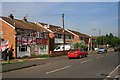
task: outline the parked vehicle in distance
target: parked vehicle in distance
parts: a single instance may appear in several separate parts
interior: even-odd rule
[[[86,52],[82,49],[70,49],[70,50],[67,55],[67,56],[69,59],[72,58],[76,58],[87,57],[88,53]]]
[[[61,45],[57,46],[54,50],[55,51],[61,51],[65,50],[66,51],[71,49],[72,48],[71,45]],[[65,48],[64,49],[64,47],[65,47]]]
[[[97,46],[95,49],[94,47],[94,51],[97,51],[98,50]]]
[[[120,51],[120,46],[116,47],[114,47],[114,51],[117,52],[115,51]]]
[[[105,48],[98,48],[97,53],[107,53],[107,49]]]

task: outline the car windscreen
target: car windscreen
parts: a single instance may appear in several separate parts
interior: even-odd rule
[[[70,49],[70,51],[77,51],[79,49]]]
[[[106,49],[104,48],[98,48],[101,49]]]
[[[60,47],[57,47],[56,50],[60,49]]]

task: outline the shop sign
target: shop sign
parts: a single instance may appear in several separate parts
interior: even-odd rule
[[[74,43],[80,42],[79,41],[79,36],[75,35],[74,38]]]
[[[68,43],[73,43],[74,40],[72,39],[66,39],[65,42]]]
[[[63,43],[63,38],[57,39],[59,38],[55,38],[55,43]]]

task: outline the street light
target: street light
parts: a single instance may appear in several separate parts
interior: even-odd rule
[[[101,33],[100,28],[99,30],[98,28],[99,33],[98,37],[102,36],[101,35]],[[95,31],[96,30],[98,29],[96,29],[91,29]],[[98,46],[99,48],[99,43]]]
[[[63,51],[65,55],[65,35],[64,22],[64,14],[63,12],[62,16],[63,28]]]
[[[99,28],[98,31],[99,29],[99,35],[97,36],[101,36],[101,32]],[[91,29],[95,31],[96,30],[98,29]]]
[[[91,34],[91,49],[92,51],[93,41],[93,36]],[[97,29],[91,29],[95,31]]]

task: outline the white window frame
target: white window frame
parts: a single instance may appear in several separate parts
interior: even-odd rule
[[[3,31],[0,31],[0,36],[1,34],[0,38],[4,37],[3,36]]]
[[[26,52],[27,50],[27,45],[23,45],[19,46],[19,52]],[[21,47],[22,48],[26,49],[22,51]]]

